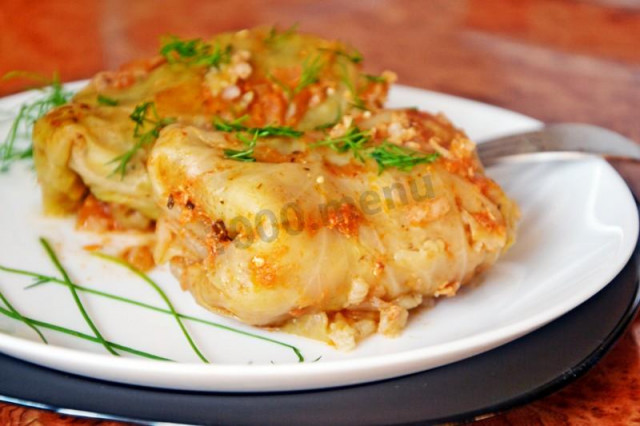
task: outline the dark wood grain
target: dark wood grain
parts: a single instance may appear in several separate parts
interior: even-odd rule
[[[607,127],[640,141],[640,4],[637,0],[577,1],[543,0],[377,0],[356,1],[330,0],[317,1],[199,0],[108,0],[92,2],[0,0],[0,74],[18,69],[49,73],[58,70],[65,81],[87,78],[99,70],[114,68],[123,62],[155,53],[159,35],[206,36],[219,32],[275,23],[285,26],[298,22],[302,30],[348,41],[364,52],[367,67],[372,73],[388,69],[398,72],[400,83],[458,95],[502,106],[549,122],[580,121]],[[617,424],[640,423],[640,319],[636,321],[621,341],[594,369],[573,384],[544,399],[479,422],[481,426]],[[115,423],[76,419],[0,403],[0,425],[106,425]],[[19,91],[26,82],[0,82],[0,95]],[[634,184],[640,182],[640,173],[630,166],[626,169]]]

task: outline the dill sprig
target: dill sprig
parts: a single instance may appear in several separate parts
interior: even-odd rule
[[[6,266],[0,265],[0,271],[1,271],[18,275],[28,276],[34,279],[34,282],[29,286],[27,288],[50,282],[57,282],[62,284],[66,284],[66,282],[58,278],[51,276],[36,273],[28,271],[15,268],[11,268]]]
[[[169,63],[174,63],[179,62],[199,66],[198,65],[219,67],[221,64],[230,62],[231,54],[231,46],[221,47],[219,43],[214,46],[200,39],[182,40],[175,36],[170,36],[164,40],[159,53],[166,58]]]
[[[257,135],[255,135],[250,139],[248,139],[241,134],[237,134],[236,136],[239,140],[243,142],[246,148],[242,150],[238,150],[227,148],[223,150],[224,156],[229,159],[244,162],[255,162],[254,152],[257,144]]]
[[[122,179],[126,173],[128,164],[136,154],[140,150],[145,146],[154,143],[159,136],[160,131],[168,125],[175,122],[175,118],[159,116],[154,102],[150,101],[137,105],[132,113],[129,117],[135,124],[133,136],[135,140],[134,145],[127,151],[111,160],[108,164],[117,163],[117,165],[113,171],[113,174],[120,174]]]
[[[386,83],[387,81],[385,77],[371,74],[364,74],[364,77],[368,80],[372,82],[379,83]]]
[[[322,140],[311,145],[312,148],[322,146],[327,146],[340,153],[344,153],[350,151],[353,153],[354,157],[363,162],[364,162],[364,158],[362,154],[362,151],[371,138],[370,132],[361,130],[356,126],[351,126],[345,133],[345,134],[339,137]]]
[[[355,64],[361,63],[364,59],[362,54],[356,49],[352,47],[351,49],[352,51],[351,53],[339,48],[335,49],[325,48],[320,48],[319,50],[328,52],[340,57],[342,57],[350,61]]]
[[[55,277],[15,268],[11,268],[0,265],[0,270],[9,273],[30,277],[34,279],[34,282],[25,288],[30,289],[44,284],[51,283],[69,287],[73,287],[78,291],[136,306],[149,310],[173,316],[175,314],[168,309],[162,308],[103,291],[98,290],[76,284],[72,282],[70,283]],[[179,318],[203,324],[220,329],[253,338],[272,343],[292,350],[297,357],[299,362],[304,362],[305,360],[299,349],[292,345],[268,337],[255,334],[203,319],[197,317],[175,312]]]
[[[371,132],[362,130],[356,126],[350,126],[343,135],[338,137],[325,139],[310,145],[311,149],[322,146],[327,146],[337,152],[342,153],[351,152],[355,158],[365,163],[365,156],[374,160],[377,162],[380,173],[389,168],[395,168],[406,172],[411,170],[415,166],[419,164],[430,163],[434,161],[439,157],[438,153],[425,154],[403,147],[385,141],[381,144],[375,147],[368,147],[367,145],[371,140]]]
[[[243,131],[249,127],[243,125],[242,123],[249,119],[249,115],[246,114],[231,121],[224,120],[216,116],[213,121],[213,125],[216,130],[224,132],[230,132]]]
[[[119,103],[119,101],[101,94],[98,94],[97,99],[97,101],[99,105],[110,106],[117,106]]]
[[[322,60],[322,55],[319,54],[305,58],[302,64],[302,69],[300,79],[293,91],[295,95],[308,86],[317,82],[318,82],[320,73],[325,64],[323,58]]]
[[[434,162],[439,157],[438,153],[425,154],[403,147],[385,141],[380,145],[374,148],[368,155],[377,162],[380,173],[389,168],[396,168],[405,172],[410,171],[415,165]]]
[[[38,89],[43,95],[30,102],[23,104],[20,108],[11,126],[9,132],[0,146],[0,172],[6,172],[14,161],[32,157],[33,153],[33,147],[31,142],[26,148],[21,148],[17,147],[16,143],[19,138],[24,137],[30,141],[33,125],[39,118],[43,116],[51,109],[55,107],[60,106],[68,102],[72,96],[72,92],[65,90],[57,73],[54,73],[51,79],[36,73],[21,71],[13,71],[4,75],[1,80],[6,80],[16,78],[27,78],[45,86]]]
[[[268,45],[272,45],[281,41],[297,33],[299,25],[298,23],[294,23],[292,26],[282,32],[278,32],[277,26],[272,26],[268,34],[264,39],[264,43]]]
[[[176,321],[186,339],[196,355],[205,363],[209,363],[208,359],[201,352],[193,340],[189,332],[188,332],[173,305],[165,293],[156,282],[152,280],[149,276],[132,265],[118,258],[102,253],[92,253],[96,256],[102,259],[123,267],[127,269],[136,275],[152,287],[161,297],[169,309],[171,314]]]
[[[21,321],[27,321],[35,326],[48,329],[96,343],[102,343],[102,340],[90,335],[74,330],[28,317],[21,316],[10,310],[0,307],[0,313],[8,317]],[[106,341],[108,345],[123,352],[127,352],[132,354],[151,359],[163,361],[170,361],[172,360],[142,351],[123,345],[110,341]]]
[[[277,78],[277,77],[270,73],[269,74],[268,72],[267,77],[269,79],[277,85],[283,92],[289,101],[293,96],[294,94],[292,88]]]
[[[298,348],[294,346],[274,339],[233,328],[225,325],[213,322],[189,315],[176,312],[179,318],[201,323],[210,326],[227,331],[276,344],[292,350],[298,358],[299,362],[304,362],[304,358]],[[174,314],[169,310],[127,298],[110,293],[97,290],[73,283],[71,285],[79,291],[129,304],[150,310],[170,315]],[[0,270],[17,274],[29,276],[39,280],[27,287],[28,289],[49,282],[60,285],[69,286],[66,282],[56,278],[27,271],[0,266]]]
[[[231,121],[226,121],[219,119],[214,120],[214,128],[219,131],[226,132],[236,132],[236,137],[245,144],[245,149],[241,150],[229,149],[224,149],[224,153],[225,157],[233,160],[247,162],[255,162],[254,152],[259,138],[276,137],[282,137],[297,138],[303,135],[304,132],[296,130],[288,126],[281,126],[247,127],[241,123],[247,119],[247,115]]]
[[[0,290],[0,299],[8,309],[11,312],[15,315],[16,319],[20,320],[34,331],[46,345],[49,343],[42,333],[32,321],[28,319],[18,312],[15,308],[4,295]]]
[[[304,134],[304,132],[295,129],[289,126],[265,126],[263,127],[251,127],[243,131],[253,133],[260,138],[278,137],[287,138],[298,138]]]
[[[229,121],[217,120],[213,123],[216,130],[226,132],[244,132],[255,135],[259,138],[268,137],[282,137],[297,138],[303,135],[304,132],[296,130],[289,126],[274,126],[270,125],[262,127],[249,127],[241,124],[240,120],[244,121],[244,117],[230,122]]]
[[[347,68],[345,64],[341,62],[340,66],[341,70],[341,79],[342,83],[346,86],[349,91],[351,95],[352,100],[351,104],[356,108],[364,111],[368,110],[363,101],[360,97],[356,85],[350,76]]]
[[[81,301],[75,288],[71,286],[69,286],[73,299],[85,321],[101,344],[105,347],[105,349],[113,355],[120,356],[104,338],[90,317]],[[60,273],[67,284],[71,284],[71,279],[59,260],[55,252],[47,240],[41,237],[39,240],[53,264]]]

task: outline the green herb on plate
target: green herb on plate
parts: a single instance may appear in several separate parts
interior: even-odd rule
[[[384,143],[378,146],[372,151],[368,155],[378,163],[380,173],[389,168],[396,168],[402,171],[408,172],[414,167],[419,164],[432,163],[440,157],[438,153],[425,154],[403,147],[385,141]]]
[[[156,282],[152,280],[149,276],[132,265],[118,258],[102,253],[92,253],[97,257],[125,268],[132,272],[152,287],[160,296],[169,309],[171,314],[175,319],[183,334],[191,347],[198,357],[205,363],[209,363],[208,359],[200,351],[187,330],[171,302],[165,293]]]
[[[68,285],[75,303],[88,326],[91,328],[95,336],[108,352],[116,356],[120,356],[104,338],[90,317],[78,295],[77,291],[73,286]],[[71,284],[71,280],[66,270],[62,265],[51,245],[47,240],[41,237],[39,240],[42,246],[45,250],[50,259],[60,273],[67,284]]]
[[[312,148],[323,146],[327,146],[339,153],[351,152],[355,158],[363,162],[364,162],[364,158],[361,152],[365,149],[365,145],[370,141],[370,132],[361,130],[356,126],[352,126],[347,130],[345,134],[339,137],[325,139],[311,145]]]
[[[177,316],[181,319],[200,323],[209,326],[241,335],[275,344],[291,350],[296,356],[299,362],[304,362],[305,360],[300,350],[295,346],[264,336],[248,332],[193,316],[184,314],[179,312],[155,306],[121,296],[79,285],[72,282],[69,283],[61,279],[51,276],[34,272],[0,265],[0,270],[8,273],[30,277],[34,279],[33,283],[26,287],[28,290],[44,284],[51,283],[68,287],[72,287],[76,290],[85,293],[143,308],[149,310],[173,316]],[[112,344],[117,349],[122,349],[122,346]],[[99,342],[94,337],[92,341]]]
[[[8,317],[21,321],[27,321],[35,326],[55,331],[89,341],[102,344],[103,340],[93,336],[74,330],[46,322],[27,317],[22,316],[10,310],[0,307],[0,313]],[[125,352],[151,359],[163,361],[171,361],[169,359],[152,354],[110,341],[105,342],[110,346],[123,352]]]
[[[6,137],[0,146],[0,172],[6,172],[12,163],[18,160],[32,157],[33,149],[31,138],[32,129],[35,122],[53,108],[65,104],[70,100],[72,93],[64,88],[56,72],[50,79],[40,74],[22,71],[14,71],[6,74],[0,80],[5,80],[17,78],[27,78],[43,86],[38,89],[41,95],[21,105]],[[22,138],[29,140],[27,147],[18,147],[18,141]]]
[[[319,75],[325,65],[321,54],[316,54],[318,55],[308,57],[303,61],[301,75],[298,83],[293,91],[295,95],[308,86],[315,83],[319,81]]]
[[[177,119],[170,117],[161,117],[159,116],[154,102],[149,101],[136,106],[129,118],[135,123],[133,135],[135,142],[133,146],[127,151],[111,160],[109,163],[118,163],[113,172],[115,174],[120,174],[121,180],[126,175],[128,164],[133,158],[142,148],[155,142],[159,136],[160,131],[168,125],[174,123]]]
[[[248,117],[244,116],[232,121],[226,121],[218,119],[214,121],[214,128],[219,131],[226,132],[236,132],[236,136],[245,146],[243,150],[228,149],[224,149],[224,154],[226,158],[238,161],[247,162],[255,162],[254,152],[259,138],[278,137],[283,137],[296,138],[302,136],[304,132],[296,130],[288,126],[247,127],[241,123]],[[247,134],[250,138],[244,135]]]
[[[20,314],[4,295],[0,290],[0,299],[8,309],[15,317],[17,319],[22,322],[33,330],[40,338],[45,344],[49,344],[47,340],[42,333],[33,322],[29,319]]]
[[[183,63],[191,65],[220,67],[223,63],[229,63],[231,56],[231,46],[221,47],[218,43],[214,46],[200,39],[183,40],[174,36],[170,36],[164,40],[159,53],[166,58],[169,63]]]
[[[100,93],[97,97],[97,101],[99,105],[108,106],[117,106],[119,103],[119,101],[101,94]]]
[[[264,39],[264,43],[269,45],[273,45],[297,33],[299,25],[297,22],[287,29],[281,32],[279,32],[276,26],[272,26],[268,34]]]

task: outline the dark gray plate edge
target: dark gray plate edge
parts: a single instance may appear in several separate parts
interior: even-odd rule
[[[635,275],[634,279],[635,296],[629,299],[629,303],[625,308],[615,325],[598,346],[586,356],[563,374],[548,382],[516,396],[482,408],[440,418],[432,418],[426,422],[415,422],[403,424],[429,424],[465,422],[491,417],[505,411],[510,410],[544,397],[573,382],[592,368],[602,357],[606,355],[626,330],[636,315],[640,301],[639,271],[640,267],[640,241],[638,241],[634,253],[628,263],[613,281],[617,281],[628,268],[633,268]],[[147,425],[160,424],[164,425],[181,424],[155,420],[122,416],[116,414],[100,413],[32,401],[7,395],[0,394],[0,401],[31,408],[40,409],[66,415],[90,419],[96,419],[117,421]],[[8,356],[2,355],[20,362],[47,370],[56,371]],[[605,286],[602,290],[579,306],[589,303],[608,287]],[[370,384],[383,384],[398,379],[394,378]],[[350,386],[334,389],[336,390],[362,386],[366,387],[368,384]],[[139,386],[121,385],[122,386],[137,388],[143,391],[148,388]],[[94,380],[94,384],[98,385],[104,381]],[[422,374],[426,372],[419,372],[408,376]],[[289,392],[274,393],[274,395],[290,393]],[[463,363],[474,357],[457,362]],[[117,386],[121,384],[104,382]],[[183,392],[197,394],[203,392]],[[562,316],[550,324],[563,318]],[[63,373],[71,376],[75,374]],[[168,392],[172,390],[163,390]],[[294,394],[299,392],[290,392]]]
[[[629,306],[607,338],[589,355],[580,363],[572,368],[565,374],[539,387],[532,389],[526,393],[492,406],[477,410],[461,413],[455,416],[438,419],[431,419],[429,424],[436,424],[446,422],[467,422],[491,417],[512,409],[522,406],[549,395],[566,386],[581,377],[597,364],[614,346],[619,339],[625,332],[636,315],[640,300],[640,286],[636,278],[636,293],[635,298],[630,300]],[[114,414],[97,413],[70,408],[61,407],[8,396],[0,394],[0,401],[29,408],[33,408],[81,418],[117,421],[143,425],[163,424],[164,425],[179,424],[119,416]],[[636,254],[631,262],[638,262],[640,256]],[[409,424],[426,424],[422,422]]]
[[[572,383],[583,376],[589,371],[606,355],[610,352],[618,341],[625,333],[630,325],[638,314],[640,291],[639,280],[636,279],[636,296],[623,316],[606,340],[579,364],[573,367],[565,374],[543,385],[517,397],[481,410],[472,411],[455,416],[435,420],[435,423],[462,423],[489,418],[525,405],[550,395]]]

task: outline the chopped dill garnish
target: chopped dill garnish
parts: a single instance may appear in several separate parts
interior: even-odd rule
[[[39,240],[42,246],[45,250],[51,261],[62,276],[64,280],[69,286],[74,301],[85,321],[93,332],[95,336],[105,348],[109,352],[113,355],[118,356],[119,355],[104,338],[90,317],[83,305],[76,290],[72,285],[71,279],[59,260],[55,252],[47,240],[41,237]]]
[[[297,138],[303,135],[304,132],[296,130],[288,126],[267,126],[260,128],[249,128],[247,131],[250,133],[255,133],[259,137],[282,137]]]
[[[346,86],[350,93],[352,98],[351,104],[356,108],[364,111],[368,110],[365,105],[363,101],[359,96],[357,88],[353,80],[350,78],[349,73],[344,63],[340,64],[342,74],[341,79],[342,83]]]
[[[248,117],[244,116],[232,121],[226,121],[218,119],[214,120],[214,126],[216,130],[224,132],[236,132],[236,137],[245,144],[246,148],[242,150],[226,149],[224,151],[225,157],[233,160],[247,162],[255,162],[254,152],[259,138],[276,137],[282,137],[297,138],[303,135],[304,132],[296,130],[288,126],[247,127],[241,123]],[[243,134],[248,134],[249,138]]]
[[[296,94],[298,93],[308,86],[315,83],[319,81],[319,75],[322,69],[325,65],[321,55],[317,54],[316,56],[305,58],[302,64],[302,69],[300,79],[293,92]]]
[[[264,44],[274,44],[283,40],[297,33],[299,25],[297,22],[290,27],[282,32],[278,32],[276,26],[272,26],[267,36],[264,40]]]
[[[374,75],[370,74],[364,74],[364,77],[368,80],[372,82],[381,83],[386,83],[387,81],[385,77],[381,76]]]
[[[369,156],[375,160],[378,164],[380,173],[389,168],[396,168],[402,171],[409,172],[415,165],[434,162],[439,157],[438,153],[425,154],[403,147],[385,141],[370,152]]]
[[[159,53],[166,58],[169,63],[175,63],[179,62],[192,65],[212,66],[217,67],[224,63],[229,63],[231,56],[231,46],[221,47],[219,43],[214,46],[200,39],[182,40],[175,36],[170,36],[164,40]]]
[[[363,162],[365,161],[361,151],[363,150],[370,139],[370,132],[361,130],[356,126],[354,126],[349,128],[343,136],[322,140],[311,145],[312,148],[320,146],[327,146],[340,153],[351,151],[355,158]]]
[[[278,126],[250,127],[240,124],[247,118],[245,116],[230,122],[217,119],[214,123],[215,130],[226,132],[245,132],[253,135],[257,135],[258,138],[267,137],[287,137],[296,138],[302,136],[304,132],[296,130],[288,126]]]
[[[246,114],[242,116],[235,119],[231,121],[228,121],[215,117],[213,123],[215,129],[219,131],[227,132],[243,131],[248,128],[241,123],[245,122],[250,116]]]
[[[106,106],[117,106],[119,103],[119,101],[101,94],[97,95],[97,100],[98,104]]]
[[[321,48],[318,50],[329,52],[337,56],[343,57],[355,64],[361,63],[363,61],[363,57],[361,53],[356,49],[351,47],[352,53],[350,53],[342,49],[337,49]]]
[[[373,159],[377,162],[380,173],[389,168],[396,168],[405,172],[410,171],[415,165],[426,163],[430,163],[434,161],[439,157],[438,153],[425,154],[403,147],[385,141],[380,145],[373,148],[367,146],[371,139],[371,133],[368,131],[363,131],[356,126],[351,126],[343,136],[325,139],[310,145],[311,148],[316,148],[320,146],[327,146],[337,152],[342,153],[351,152],[355,158],[364,163],[366,156]]]
[[[244,162],[255,162],[256,160],[254,156],[254,153],[258,138],[255,133],[252,138],[248,139],[241,134],[237,134],[237,138],[243,142],[246,147],[244,150],[224,149],[224,156],[229,159]]]
[[[0,290],[0,299],[8,309],[11,312],[15,315],[15,318],[21,321],[35,332],[45,344],[49,344],[47,340],[42,333],[33,322],[29,319],[20,314],[4,295]]]
[[[16,78],[27,78],[45,86],[38,89],[42,92],[42,96],[21,106],[11,126],[9,132],[0,146],[0,172],[6,172],[14,161],[27,158],[31,158],[33,154],[33,148],[31,140],[31,134],[33,126],[36,120],[43,116],[51,109],[55,107],[60,106],[68,102],[72,96],[72,92],[65,90],[61,82],[57,73],[54,73],[51,79],[36,73],[21,71],[13,71],[4,75],[1,80],[6,80]],[[29,140],[29,145],[26,147],[18,147],[16,144],[18,139],[23,137]]]
[[[133,136],[136,140],[133,146],[127,151],[111,160],[109,163],[117,163],[117,167],[113,170],[113,174],[120,174],[122,179],[126,173],[128,164],[137,152],[145,146],[155,142],[158,137],[161,130],[168,125],[175,122],[176,118],[166,117],[160,117],[157,112],[154,102],[149,101],[141,104],[137,105],[132,113],[129,117],[135,124]],[[149,129],[144,131],[145,127]]]
[[[287,85],[272,74],[268,72],[267,77],[267,78],[274,82],[277,86],[281,88],[284,93],[289,100],[293,97],[293,90]]]

